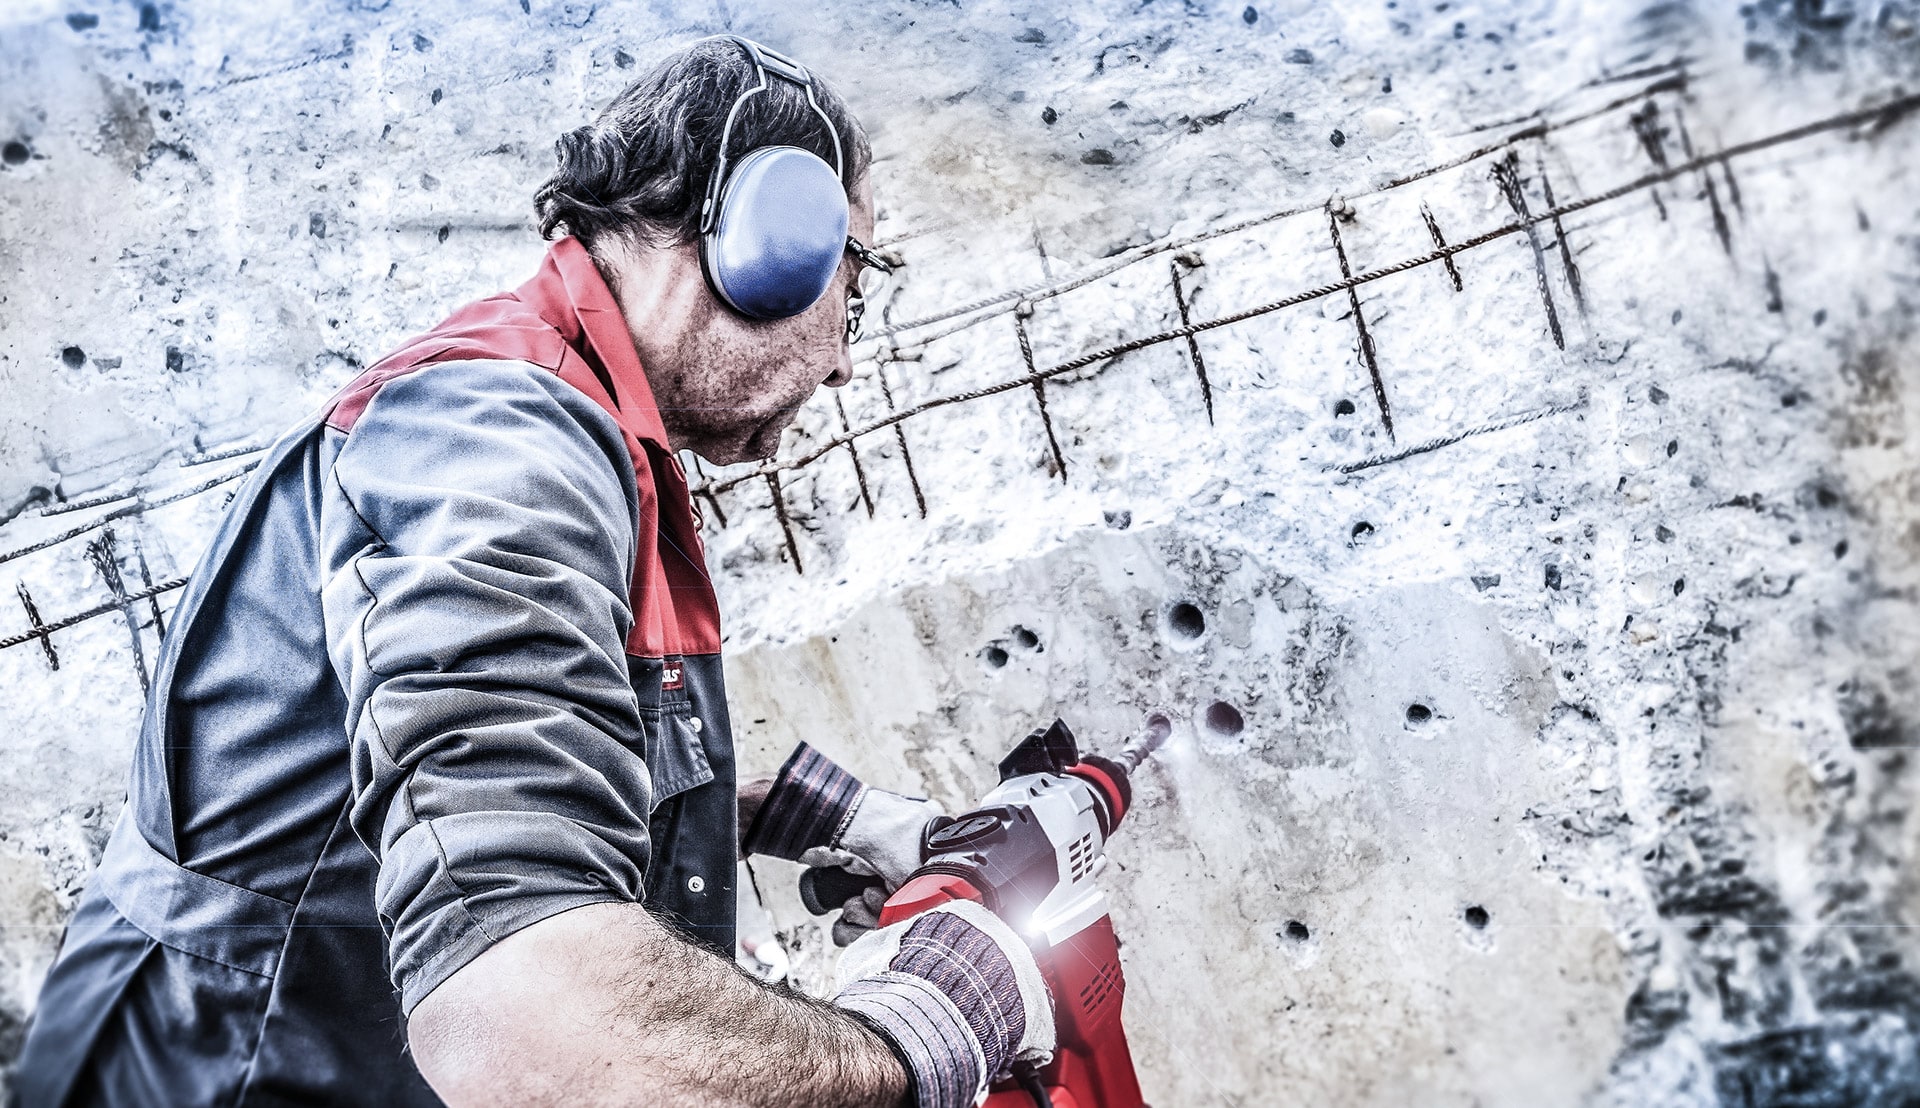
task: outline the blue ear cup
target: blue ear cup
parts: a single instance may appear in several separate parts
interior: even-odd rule
[[[709,288],[734,311],[754,320],[774,320],[801,314],[819,300],[838,270],[848,242],[849,204],[841,180],[843,166],[841,138],[832,120],[816,101],[813,76],[803,66],[784,55],[739,36],[716,36],[738,45],[753,66],[757,83],[738,94],[723,123],[716,166],[708,184],[701,212],[701,265]],[[792,146],[761,147],[729,166],[732,129],[744,103],[767,89],[769,73],[803,88],[810,108],[826,126],[836,158],[832,166],[811,152]]]
[[[849,229],[849,204],[838,173],[820,157],[794,146],[759,147],[733,165],[718,199],[718,216],[700,244],[703,270],[713,291],[735,311],[756,321],[792,317],[810,308],[824,293],[842,263]]]

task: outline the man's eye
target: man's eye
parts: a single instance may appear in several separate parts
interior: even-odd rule
[[[849,342],[856,340],[859,336],[865,307],[865,299],[856,291],[850,291],[846,306],[846,334]]]

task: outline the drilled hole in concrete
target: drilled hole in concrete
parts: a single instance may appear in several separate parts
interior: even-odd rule
[[[1303,943],[1309,940],[1311,936],[1308,927],[1299,920],[1291,920],[1285,924],[1284,933],[1289,940],[1298,943]]]
[[[1416,702],[1408,706],[1405,713],[1405,717],[1408,727],[1418,727],[1430,722],[1433,717],[1433,710],[1425,704]]]
[[[997,669],[1005,667],[1009,660],[1009,654],[1005,649],[997,645],[990,645],[981,652],[981,658],[989,668]]]
[[[1017,624],[1012,630],[1012,638],[1019,647],[1026,650],[1037,650],[1040,645],[1040,640],[1037,634],[1031,630]]]
[[[1463,918],[1467,925],[1476,930],[1484,930],[1490,922],[1490,915],[1484,907],[1478,905],[1474,905],[1464,909]]]
[[[1244,718],[1240,711],[1232,705],[1223,701],[1216,701],[1207,708],[1204,715],[1204,721],[1207,728],[1215,734],[1227,737],[1238,736],[1244,729],[1245,723]]]
[[[1351,539],[1357,543],[1372,535],[1375,529],[1371,523],[1363,520],[1354,524],[1351,530]]]
[[[1196,640],[1205,632],[1206,624],[1204,615],[1197,606],[1184,601],[1173,604],[1169,609],[1167,615],[1168,626],[1174,637],[1179,640],[1189,642]]]
[[[1342,399],[1336,402],[1333,411],[1336,416],[1344,416],[1353,415],[1356,410],[1355,406],[1351,400],[1347,399]]]

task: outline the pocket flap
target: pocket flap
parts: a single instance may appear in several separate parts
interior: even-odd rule
[[[703,743],[691,724],[691,710],[688,705],[655,709],[642,708],[645,761],[653,782],[652,807],[656,808],[668,798],[714,780],[715,774],[709,762]]]

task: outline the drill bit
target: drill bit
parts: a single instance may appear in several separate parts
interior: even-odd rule
[[[1116,760],[1130,775],[1156,750],[1165,743],[1172,730],[1170,719],[1164,714],[1157,712],[1150,715],[1144,730],[1123,748]]]

